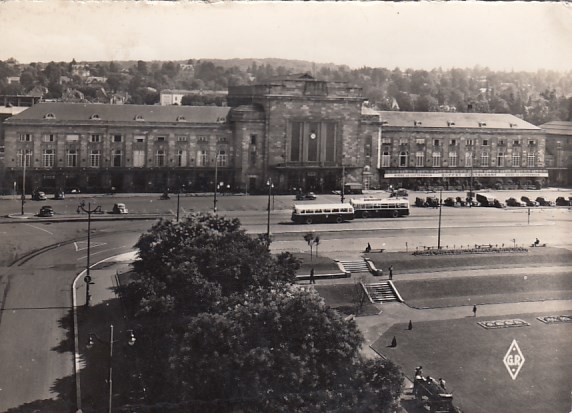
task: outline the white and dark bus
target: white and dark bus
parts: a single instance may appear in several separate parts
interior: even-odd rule
[[[359,199],[350,199],[350,203],[353,207],[356,218],[387,217],[391,217],[395,218],[408,215],[410,214],[409,207],[409,202],[407,199],[397,198],[363,198]]]
[[[294,205],[291,218],[294,223],[305,223],[310,224],[314,223],[331,222],[342,223],[342,222],[354,219],[354,208],[349,203],[341,204],[308,204]]]

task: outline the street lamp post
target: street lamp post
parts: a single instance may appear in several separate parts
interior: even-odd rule
[[[27,149],[23,150],[23,170],[22,185],[21,206],[21,215],[24,215],[25,194],[25,179],[26,173],[27,153]]]
[[[441,229],[442,209],[442,189],[440,190],[439,205],[439,212],[438,231],[438,245],[437,247],[439,251],[441,247]]]
[[[344,203],[345,199],[345,165],[342,157],[342,177],[341,199],[341,203]]]
[[[267,220],[267,231],[266,233],[268,245],[270,244],[270,219],[271,201],[272,191],[273,185],[272,180],[270,177],[267,182],[268,187],[268,191]]]
[[[218,166],[219,152],[216,153],[215,162],[215,176],[214,189],[213,208],[214,213],[217,213],[217,199],[218,179]]]
[[[89,285],[91,284],[90,267],[90,262],[91,228],[91,215],[92,213],[101,211],[101,206],[98,206],[91,210],[91,203],[88,203],[87,210],[85,207],[85,203],[83,202],[78,205],[78,213],[80,210],[88,214],[87,251],[86,275],[84,279],[86,283],[86,302],[85,306],[89,307],[90,302]]]
[[[89,340],[87,346],[88,350],[92,348],[94,344],[94,339],[96,339],[104,344],[109,344],[109,364],[108,387],[108,413],[112,413],[112,406],[113,384],[113,347],[115,342],[114,339],[114,326],[110,324],[110,330],[109,343],[101,339],[94,333],[89,333]],[[136,339],[134,335],[133,330],[126,330],[129,334],[128,345],[132,347],[135,343]]]

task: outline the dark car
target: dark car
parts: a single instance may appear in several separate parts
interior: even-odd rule
[[[41,207],[39,212],[38,215],[40,217],[50,217],[54,216],[54,211],[52,207],[47,205]]]
[[[57,191],[54,195],[54,199],[57,200],[63,200],[65,199],[65,195],[64,191]]]
[[[570,200],[565,199],[567,198],[562,197],[558,197],[556,200],[556,205],[559,206],[570,206],[571,204]]]
[[[538,202],[531,200],[529,197],[523,196],[521,197],[521,201],[525,202],[527,207],[534,207],[539,205]]]
[[[540,206],[554,206],[554,202],[552,201],[550,201],[543,197],[537,197],[536,200]]]
[[[521,207],[526,206],[526,203],[524,201],[520,201],[512,197],[506,200],[506,202],[507,206],[514,207]]]
[[[47,199],[46,194],[42,191],[34,191],[32,195],[32,199],[38,201],[48,200]]]
[[[317,197],[313,192],[310,192],[306,193],[298,193],[296,196],[296,200],[313,200],[317,199]]]

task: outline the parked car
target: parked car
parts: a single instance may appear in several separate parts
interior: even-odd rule
[[[455,199],[453,197],[449,197],[445,199],[443,204],[446,206],[452,207],[457,206],[456,203]]]
[[[123,203],[115,203],[112,210],[112,213],[117,214],[126,214],[128,213],[128,209],[127,209],[125,204]]]
[[[54,211],[52,207],[47,205],[41,207],[39,212],[38,215],[40,217],[50,217],[54,216]]]
[[[42,191],[34,191],[32,195],[32,199],[38,201],[48,200],[47,199],[46,194]]]
[[[306,193],[298,193],[296,196],[296,200],[313,200],[317,199],[317,197],[313,192],[310,192]]]
[[[63,200],[65,199],[65,195],[64,191],[57,191],[54,195],[54,199],[57,200]]]
[[[399,188],[399,189],[392,191],[390,197],[408,197],[408,192],[407,190],[403,188]]]
[[[496,199],[494,199],[493,204],[494,207],[497,208],[505,208],[508,206],[505,203],[500,201]]]
[[[514,207],[525,207],[527,206],[525,202],[523,201],[518,200],[512,197],[506,200],[506,202],[507,206]]]
[[[572,205],[570,200],[567,199],[563,197],[558,197],[556,200],[556,205],[559,206],[568,206]]]
[[[522,196],[520,200],[526,203],[526,206],[531,207],[539,206],[539,203],[535,201],[534,201],[529,198],[525,196]]]
[[[547,200],[546,198],[542,197],[537,197],[536,200],[536,202],[538,202],[540,206],[553,206],[555,205],[553,201]]]

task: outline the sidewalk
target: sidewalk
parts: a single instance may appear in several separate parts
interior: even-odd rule
[[[91,298],[89,307],[85,307],[86,299],[86,284],[84,280],[85,271],[79,275],[75,284],[74,331],[76,370],[76,388],[77,410],[81,409],[83,413],[105,411],[108,405],[110,386],[110,372],[113,379],[112,384],[113,402],[127,394],[125,386],[130,380],[122,378],[133,373],[121,367],[130,362],[128,341],[130,337],[129,325],[122,305],[115,292],[118,282],[117,275],[130,270],[130,264],[135,258],[135,253],[126,253],[96,263],[90,270],[92,281],[89,288]],[[110,355],[113,350],[113,359]]]

